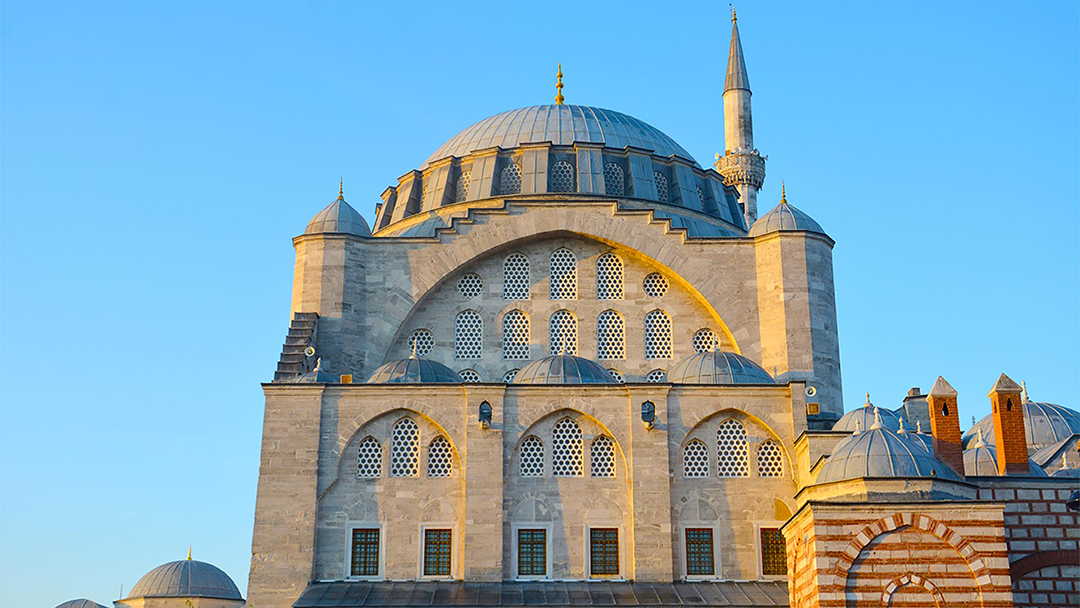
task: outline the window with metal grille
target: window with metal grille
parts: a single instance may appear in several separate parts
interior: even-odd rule
[[[418,357],[424,357],[431,351],[434,345],[434,338],[432,333],[426,329],[417,329],[411,333],[408,339],[408,349]]]
[[[502,382],[508,384],[513,382],[517,374],[521,370],[517,369],[511,369],[504,374],[502,378]]]
[[[528,300],[530,296],[530,267],[528,259],[521,253],[513,253],[504,260],[503,295],[503,300]]]
[[[618,370],[610,367],[607,371],[608,371],[618,383],[624,383],[625,379],[624,374]]]
[[[479,275],[474,273],[470,273],[462,276],[459,280],[457,288],[460,294],[466,299],[470,299],[481,295],[483,287],[483,282]]]
[[[463,202],[467,200],[468,196],[471,179],[471,171],[464,171],[458,178],[456,186],[456,195],[455,202]]]
[[[549,171],[549,190],[552,192],[574,192],[574,169],[572,164],[566,161],[558,161],[552,165]]]
[[[582,432],[580,426],[573,419],[565,418],[554,425],[552,432],[553,475],[557,477],[574,476],[583,476],[583,449]]]
[[[530,325],[529,319],[525,313],[519,310],[512,310],[503,317],[502,335],[503,339],[503,358],[511,360],[524,360],[529,358]],[[513,370],[515,374],[517,370]]]
[[[691,576],[710,576],[715,574],[713,532],[712,528],[686,528],[685,533],[686,561],[686,575]]]
[[[560,310],[552,314],[549,325],[549,332],[550,351],[552,355],[564,354],[571,355],[577,355],[578,338],[577,321],[573,314],[566,310]]]
[[[648,373],[646,377],[646,382],[654,383],[658,383],[666,381],[666,370],[657,369]]]
[[[451,572],[451,545],[452,531],[448,529],[425,529],[424,542],[423,576],[449,576]]]
[[[706,196],[705,192],[699,184],[696,188],[700,203],[700,207],[703,211],[706,207]]]
[[[625,325],[623,317],[617,312],[612,309],[599,314],[597,321],[597,359],[623,359],[625,355]]]
[[[546,576],[547,572],[546,565],[546,529],[519,529],[517,537],[518,545],[518,576]]]
[[[612,162],[607,162],[604,167],[604,172],[605,194],[613,196],[623,196],[625,189],[625,182],[623,169],[618,163]]]
[[[379,553],[380,529],[358,529],[352,529],[351,567],[350,572],[352,576],[379,576]]]
[[[481,317],[476,311],[467,310],[458,314],[455,321],[455,359],[476,359],[481,357],[483,325]]]
[[[499,193],[504,195],[511,194],[516,194],[520,193],[522,180],[521,169],[516,163],[510,163],[501,170],[500,179]]]
[[[719,477],[748,477],[748,458],[747,435],[745,427],[737,420],[729,419],[719,425],[717,431],[717,465]]]
[[[569,249],[559,249],[552,253],[550,260],[551,273],[550,271],[549,300],[571,300],[577,298],[577,287],[576,256]]]
[[[392,431],[391,446],[391,477],[418,477],[419,432],[419,428],[415,422],[408,418],[404,418],[395,423]]]
[[[657,193],[658,201],[665,203],[669,202],[669,196],[668,181],[666,177],[663,173],[656,171],[658,172],[654,172],[654,177]]]
[[[669,286],[668,280],[661,273],[651,273],[643,279],[643,288],[646,295],[656,298],[661,297],[666,294]]]
[[[623,264],[620,258],[611,252],[599,257],[596,264],[597,300],[621,300],[624,296],[624,275]]]
[[[619,575],[618,529],[614,528],[590,528],[590,574],[602,576],[609,575]]]
[[[522,442],[519,456],[520,460],[519,465],[519,469],[521,477],[541,477],[544,473],[544,450],[543,443],[536,436],[529,436]]]
[[[683,471],[684,477],[691,478],[701,478],[709,476],[709,459],[708,448],[704,442],[695,439],[691,441],[685,446],[683,456]]]
[[[695,352],[700,353],[710,352],[719,348],[719,339],[716,333],[710,329],[701,329],[695,333],[692,339],[692,344]]]
[[[592,443],[590,453],[590,468],[592,477],[615,477],[615,459],[614,442],[610,437],[602,435],[595,438]]]
[[[757,455],[758,467],[758,473],[760,477],[782,477],[784,474],[782,453],[780,448],[773,440],[767,440],[759,446]]]
[[[459,372],[462,382],[467,383],[477,383],[481,382],[479,373],[474,370],[470,369],[460,370]]]
[[[786,545],[781,530],[772,528],[761,528],[760,532],[761,542],[762,570],[763,575],[787,575]]]
[[[662,310],[654,310],[645,315],[644,322],[644,355],[646,359],[668,359],[672,357],[672,324],[670,316]]]
[[[427,457],[427,477],[449,477],[452,470],[452,463],[453,457],[452,448],[449,442],[446,438],[439,436],[432,440],[429,445]]]
[[[358,477],[363,478],[377,478],[381,476],[382,453],[381,446],[377,440],[372,437],[367,437],[358,445]]]

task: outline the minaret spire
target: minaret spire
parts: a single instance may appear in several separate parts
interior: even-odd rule
[[[561,71],[561,61],[558,65],[557,80],[557,94],[555,98],[556,105],[563,105],[564,100],[564,96],[562,94],[563,85],[562,80],[563,74]]]

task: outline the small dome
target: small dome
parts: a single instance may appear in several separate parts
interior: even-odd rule
[[[1030,456],[1045,447],[1059,442],[1074,434],[1080,433],[1080,412],[1053,403],[1035,402],[1025,399],[1023,403],[1024,409],[1026,438]],[[965,448],[974,440],[977,432],[981,429],[985,443],[992,445],[996,442],[992,414],[986,416],[976,424],[964,436],[963,441]]]
[[[858,430],[864,431],[869,429],[875,422],[875,411],[879,414],[881,423],[890,431],[897,431],[900,427],[900,416],[894,412],[878,408],[871,403],[868,393],[865,404],[861,407],[846,413],[833,426],[832,430],[851,432]]]
[[[128,598],[151,597],[200,597],[235,600],[243,600],[237,587],[227,574],[212,564],[190,559],[166,563],[153,569],[141,578],[131,589]]]
[[[377,369],[366,382],[376,384],[389,383],[461,383],[462,379],[459,374],[450,368],[438,362],[414,356],[408,358],[388,362]]]
[[[751,227],[749,231],[749,236],[754,237],[778,231],[802,231],[826,234],[822,227],[807,214],[787,203],[785,193],[782,197],[780,204],[758,219]]]
[[[305,230],[304,234],[333,233],[341,233],[367,237],[371,235],[370,227],[361,215],[344,200],[343,195],[339,193],[339,197],[312,218]]]
[[[933,477],[958,481],[960,477],[946,465],[933,457],[919,440],[910,438],[910,433],[899,434],[884,427],[881,421],[877,420],[871,425],[870,430],[851,435],[838,442],[831,455],[822,467],[816,483],[824,483],[861,478],[906,477]]]
[[[1000,476],[996,450],[994,446],[987,445],[980,433],[969,448],[965,449],[963,453],[965,474],[969,476]],[[1034,477],[1048,477],[1047,473],[1033,460],[1029,458],[1030,470],[1030,475]]]
[[[1032,460],[1050,475],[1061,469],[1073,469],[1080,468],[1080,444],[1080,435],[1074,434],[1054,444],[1041,448],[1032,456]]]
[[[667,381],[672,383],[687,384],[774,384],[774,380],[763,368],[749,358],[732,352],[720,351],[712,351],[695,354],[680,361],[667,373]]]
[[[106,608],[105,606],[87,599],[76,599],[67,601],[55,607],[57,608]]]
[[[613,384],[617,383],[613,376],[600,364],[592,360],[570,355],[554,355],[530,363],[520,370],[514,378],[514,384]]]

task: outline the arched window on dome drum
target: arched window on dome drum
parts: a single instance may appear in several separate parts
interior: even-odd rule
[[[549,339],[550,345],[550,351],[552,355],[564,354],[571,355],[576,355],[578,346],[578,326],[576,317],[570,312],[566,310],[561,310],[553,313],[550,319],[550,335]]]
[[[583,476],[583,445],[581,428],[573,419],[565,418],[554,425],[552,432],[553,475],[557,477]]]
[[[504,167],[500,174],[500,180],[499,193],[505,195],[520,193],[522,181],[521,168],[515,163],[511,162]]]
[[[719,425],[717,431],[717,468],[719,477],[749,477],[747,434],[745,427],[737,420],[729,419]]]
[[[668,181],[666,177],[663,173],[656,171],[654,174],[654,180],[656,188],[658,201],[665,203],[669,202],[669,194]]]
[[[597,358],[604,360],[625,358],[625,325],[623,317],[617,312],[612,309],[601,313],[597,320]]]
[[[552,165],[549,171],[549,192],[575,192],[574,168],[572,164],[566,161],[558,161]]]
[[[525,360],[529,358],[530,325],[529,319],[525,313],[519,310],[512,310],[503,317],[502,335],[503,339],[503,358],[510,360]],[[515,374],[517,370],[513,370]]]
[[[471,310],[467,310],[458,314],[455,323],[455,359],[476,359],[481,357],[482,345],[483,322],[478,312]]]
[[[550,267],[549,300],[572,300],[577,298],[577,274],[576,270],[577,260],[575,254],[570,250],[563,248],[552,253],[550,260]]]
[[[391,446],[391,464],[390,477],[418,477],[419,435],[419,428],[415,422],[408,418],[404,418],[395,423],[392,431]]]
[[[711,352],[719,347],[719,339],[717,335],[713,330],[707,328],[699,330],[695,333],[692,339],[692,344],[695,352],[702,353]]]
[[[590,455],[590,469],[592,477],[615,477],[615,464],[614,441],[608,436],[602,435],[595,438],[591,444]]]
[[[606,253],[597,259],[596,268],[597,300],[622,300],[624,295],[624,272],[622,260],[613,253]]]
[[[644,355],[646,359],[668,359],[672,357],[672,324],[670,316],[662,310],[657,309],[652,311],[645,315],[644,322]]]
[[[372,437],[367,437],[358,445],[358,478],[377,478],[381,476],[382,454],[382,448],[378,441]]]
[[[452,461],[453,457],[452,448],[448,440],[441,436],[437,436],[429,445],[427,457],[427,477],[449,477],[452,470]]]
[[[464,171],[459,175],[456,186],[456,193],[455,202],[463,202],[467,200],[471,179],[471,171]]]
[[[543,443],[536,436],[529,436],[522,442],[519,455],[519,469],[521,477],[541,477],[544,473],[544,450]]]
[[[618,163],[612,162],[607,162],[604,167],[604,174],[605,194],[612,196],[623,196],[625,193],[625,181],[623,169]]]
[[[508,256],[504,262],[503,295],[503,300],[528,300],[531,280],[529,260],[522,254],[515,253]]]
[[[683,454],[683,475],[687,478],[703,478],[709,476],[709,451],[705,443],[699,440],[694,439],[685,446]]]
[[[761,477],[782,477],[784,473],[782,452],[779,446],[773,440],[767,440],[759,446],[757,455],[758,467],[758,475]]]

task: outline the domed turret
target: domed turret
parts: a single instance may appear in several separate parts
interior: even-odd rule
[[[313,217],[306,228],[304,234],[333,233],[351,234],[356,236],[369,237],[371,233],[370,227],[361,215],[344,200],[343,193],[343,183],[339,188],[339,195],[333,202]]]
[[[613,384],[617,383],[613,376],[599,363],[585,358],[569,355],[561,354],[551,356],[529,363],[517,373],[514,379],[514,384]]]
[[[140,598],[210,598],[220,600],[235,600],[238,607],[244,601],[236,585],[228,575],[214,565],[204,562],[192,560],[189,551],[188,559],[164,564],[155,568],[142,577],[132,588],[125,601]]]
[[[1029,455],[1034,455],[1038,450],[1059,442],[1075,434],[1080,434],[1080,412],[1053,403],[1035,402],[1028,399],[1025,383],[1023,393],[1024,422]],[[982,431],[984,441],[989,445],[994,445],[996,440],[992,415],[987,415],[970,429],[963,437],[964,446],[967,447],[974,441],[978,431]]]
[[[381,366],[368,378],[367,383],[377,384],[386,383],[458,383],[462,382],[460,375],[450,368],[438,362],[411,355],[406,359],[391,361]]]
[[[979,430],[974,442],[963,452],[965,474],[969,476],[996,476],[1000,475],[996,448],[987,444]],[[1047,473],[1033,460],[1029,459],[1030,465],[1030,475],[1036,477],[1048,477]]]
[[[892,411],[879,409],[870,402],[870,394],[866,393],[866,403],[861,407],[846,413],[837,421],[831,430],[852,432],[856,431],[856,423],[858,428],[864,430],[870,428],[875,422],[875,414],[880,415],[880,420],[884,427],[891,431],[898,431],[900,426],[899,416]]]
[[[695,354],[680,361],[667,373],[667,381],[672,383],[689,384],[774,384],[774,380],[763,368],[749,358],[730,352],[714,350]]]
[[[780,204],[758,219],[750,228],[749,236],[754,237],[774,232],[787,231],[804,231],[822,234],[826,234],[822,227],[812,217],[786,202],[786,188],[784,188]]]
[[[934,477],[956,481],[961,480],[948,466],[933,457],[919,441],[886,429],[879,414],[875,413],[875,421],[867,431],[854,434],[838,442],[829,458],[822,467],[816,483],[824,483],[861,478],[918,477]]]
[[[87,599],[76,599],[74,600],[70,600],[56,606],[56,608],[106,608],[105,606]]]

